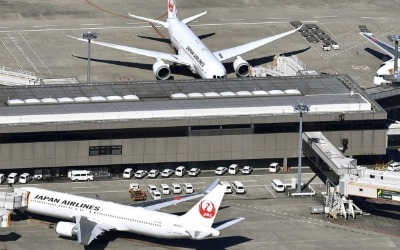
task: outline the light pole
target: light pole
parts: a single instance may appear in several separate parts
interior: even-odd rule
[[[83,33],[82,36],[83,39],[87,39],[88,41],[88,58],[87,75],[87,83],[90,83],[90,57],[91,45],[91,41],[92,39],[96,39],[98,34],[95,32],[91,32],[90,31]]]
[[[301,191],[301,169],[302,149],[302,118],[303,112],[308,112],[310,106],[304,105],[302,101],[301,103],[294,106],[294,111],[300,113],[299,132],[298,151],[298,178],[297,189],[297,193],[300,193]]]
[[[400,39],[400,35],[390,35],[386,37],[392,42],[395,42],[395,47],[394,70],[394,74],[393,74],[395,79],[399,78],[398,73],[398,43]]]

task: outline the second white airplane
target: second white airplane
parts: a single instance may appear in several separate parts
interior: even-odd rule
[[[158,25],[160,25],[168,29],[171,42],[178,52],[177,54],[172,54],[147,50],[131,47],[96,41],[91,41],[91,43],[129,52],[154,58],[157,60],[153,65],[153,71],[157,79],[164,80],[169,79],[171,72],[169,64],[163,61],[167,61],[178,64],[185,65],[195,74],[198,74],[202,79],[225,78],[227,74],[226,70],[222,62],[229,59],[236,57],[233,63],[233,67],[238,77],[245,77],[249,75],[249,63],[241,58],[240,55],[293,33],[302,27],[301,26],[296,29],[276,35],[235,47],[213,52],[209,50],[187,25],[192,21],[207,13],[206,11],[197,15],[182,20],[178,20],[175,0],[168,0],[168,17],[166,22],[129,14],[131,17]],[[69,36],[81,41],[88,42],[85,39]]]

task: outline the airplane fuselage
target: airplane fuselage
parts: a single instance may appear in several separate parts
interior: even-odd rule
[[[383,84],[388,84],[392,83],[388,81],[383,78],[383,76],[388,75],[390,75],[394,73],[394,59],[393,59],[391,60],[390,60],[381,65],[381,66],[377,71],[374,77],[374,84],[378,86],[382,85]],[[398,61],[398,65],[400,65],[400,58]]]
[[[217,59],[214,55],[202,42],[193,32],[188,26],[177,19],[167,19],[169,35],[172,43],[177,50],[179,55],[183,55],[189,58],[193,63],[190,67],[193,72],[199,74],[201,78],[205,79],[212,78],[226,78],[226,70],[222,63]]]
[[[189,230],[208,230],[211,228],[201,228],[201,225],[195,226],[190,224],[190,221],[183,221],[181,217],[171,214],[147,210],[139,207],[135,207],[74,195],[52,191],[32,187],[20,188],[29,192],[28,205],[26,211],[33,213],[54,217],[70,221],[74,221],[75,216],[84,216],[93,220],[112,226],[114,230],[131,232],[151,236],[165,238],[190,238]]]

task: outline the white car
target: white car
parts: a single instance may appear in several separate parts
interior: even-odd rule
[[[157,187],[153,184],[149,184],[147,187],[147,191],[150,195],[153,191],[157,191]]]
[[[251,174],[251,173],[253,170],[254,169],[250,166],[244,166],[242,170],[241,169],[242,173],[242,174],[246,175]]]
[[[226,173],[228,169],[225,167],[221,166],[219,167],[215,170],[215,174],[218,175],[222,175]]]
[[[151,178],[157,178],[157,176],[161,173],[157,170],[153,169],[148,173],[148,177]]]
[[[164,169],[161,174],[161,176],[165,178],[168,177],[172,176],[174,174],[174,170],[170,169]]]
[[[193,193],[194,191],[193,185],[190,183],[184,183],[183,185],[183,189],[186,194]]]
[[[198,168],[191,168],[189,172],[189,176],[194,176],[194,177],[199,175],[201,172],[202,171]]]
[[[400,162],[394,162],[390,164],[389,163],[388,170],[389,171],[400,171]]]
[[[154,199],[152,200],[157,200],[161,199],[161,193],[158,191],[156,190],[151,192],[151,197]]]
[[[143,170],[139,170],[135,172],[135,178],[143,178],[147,175],[147,171]]]

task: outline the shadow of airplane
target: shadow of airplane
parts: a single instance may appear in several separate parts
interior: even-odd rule
[[[106,233],[106,237],[108,241],[113,241],[118,238],[123,239],[129,240],[133,242],[137,242],[150,243],[157,245],[162,245],[167,247],[165,248],[174,247],[180,248],[199,249],[226,249],[230,247],[235,246],[249,241],[253,239],[241,236],[214,237],[212,238],[207,238],[200,240],[195,240],[187,238],[178,239],[174,239],[156,238],[148,236],[135,234],[126,232],[119,232],[111,231]]]
[[[90,58],[91,61],[121,66],[147,70],[152,71],[152,64],[139,63],[135,62],[120,61],[112,60],[99,59],[95,58]],[[192,77],[196,79],[201,79],[198,74],[194,74],[190,71],[188,67],[184,65],[175,64],[171,64],[171,74],[175,74],[185,76]],[[257,66],[273,61],[274,55],[268,55],[270,56],[261,57],[248,60],[248,63],[253,66]],[[302,49],[281,54],[282,55],[287,56],[296,55],[304,52],[310,49],[310,47]],[[226,67],[227,74],[234,73],[233,64],[232,62],[226,62],[222,64]],[[83,57],[74,55],[72,55],[73,57],[84,60],[87,60],[87,57]],[[168,80],[172,80],[173,76]]]
[[[1,234],[0,237],[0,242],[14,242],[21,238],[22,237],[21,235],[14,232],[11,232],[7,234]]]
[[[383,53],[370,48],[365,48],[364,50],[368,53],[377,58],[383,61],[384,62],[385,62],[391,59],[391,57],[386,54]]]

